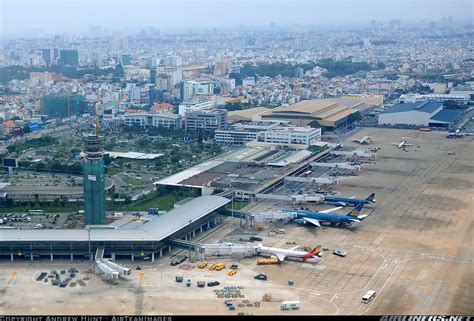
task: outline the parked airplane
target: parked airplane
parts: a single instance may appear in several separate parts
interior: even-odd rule
[[[367,145],[374,141],[373,139],[368,136],[366,136],[361,139],[356,139],[352,142],[355,142],[362,145]]]
[[[468,133],[464,133],[460,132],[460,130],[458,129],[454,132],[449,132],[447,136],[445,137],[450,138],[461,138],[468,135]]]
[[[342,206],[346,206],[348,204],[352,204],[356,205],[361,204],[372,204],[376,203],[375,194],[376,193],[371,193],[367,198],[363,199],[357,199],[353,197],[350,198],[342,197],[327,195],[324,196],[324,202],[329,202],[336,203]]]
[[[265,247],[261,244],[259,244],[256,249],[257,253],[262,254],[269,254],[273,257],[277,258],[280,262],[285,260],[286,257],[294,257],[301,258],[305,261],[312,258],[319,258],[322,256],[321,249],[321,245],[319,245],[313,249],[309,252],[295,250],[300,247],[298,246],[294,247],[290,249],[283,249],[279,248]]]
[[[392,143],[393,145],[397,145],[399,149],[403,148],[404,147],[412,146],[414,144],[409,144],[407,143],[408,139],[408,137],[402,137],[402,140],[398,143]]]
[[[355,222],[359,223],[367,217],[367,215],[359,215],[362,208],[363,208],[363,204],[359,204],[351,210],[348,214],[344,214],[330,213],[332,212],[341,208],[342,207],[338,207],[322,211],[314,211],[291,209],[286,209],[282,211],[293,213],[297,214],[293,220],[297,223],[302,224],[307,224],[309,223],[319,227],[321,226],[320,222],[329,222],[333,226],[348,226]]]

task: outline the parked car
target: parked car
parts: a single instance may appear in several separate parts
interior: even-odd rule
[[[264,241],[262,240],[264,239],[259,236],[252,236],[248,239],[251,241]]]
[[[238,267],[239,269],[238,264],[232,264],[230,267],[230,269],[238,269]]]
[[[340,249],[335,249],[333,252],[333,254],[338,256],[345,257],[347,254],[348,253],[344,250]]]
[[[213,282],[208,282],[207,285],[208,287],[212,287],[220,285],[220,282],[216,281],[211,281]]]
[[[254,279],[261,280],[265,280],[266,282],[267,278],[267,275],[262,273],[263,274],[258,274],[258,275],[254,277]]]

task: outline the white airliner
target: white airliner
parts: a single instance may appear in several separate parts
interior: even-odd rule
[[[408,144],[407,142],[409,138],[407,137],[402,137],[402,140],[398,143],[392,143],[393,145],[397,145],[399,149],[404,147],[413,146],[413,144]]]
[[[355,142],[362,145],[366,145],[374,141],[373,139],[368,136],[366,136],[361,139],[355,139],[354,142]]]
[[[261,244],[259,244],[256,249],[259,254],[269,254],[273,257],[278,259],[280,262],[284,261],[286,257],[292,257],[303,258],[303,260],[314,258],[320,258],[322,255],[321,250],[321,246],[319,245],[313,249],[309,252],[295,250],[300,247],[298,246],[294,247],[290,249],[284,249],[278,248],[266,247]]]
[[[454,132],[449,132],[447,136],[447,138],[461,138],[465,136],[466,136],[470,135],[468,133],[464,133],[460,132],[460,130],[458,129]]]

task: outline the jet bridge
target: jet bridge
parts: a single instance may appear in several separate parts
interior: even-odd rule
[[[118,280],[119,278],[119,272],[114,269],[113,269],[104,263],[100,261],[96,261],[95,272],[97,275],[102,276],[106,279],[109,280]]]
[[[315,162],[310,165],[313,167],[321,167],[338,168],[350,170],[355,170],[360,171],[360,166],[356,165],[351,165],[351,164],[347,162],[337,163],[329,163]]]
[[[276,212],[263,212],[258,214],[254,214],[253,217],[253,221],[256,222],[260,221],[263,222],[273,220],[290,220],[296,218],[296,213],[279,211],[274,211]]]
[[[283,179],[286,181],[295,182],[311,183],[324,184],[338,184],[339,180],[336,179],[331,177],[302,177],[287,176]]]
[[[255,193],[255,198],[260,199],[273,200],[290,202],[292,201],[292,197],[290,196],[273,194],[269,194],[257,193],[256,195]]]
[[[252,246],[239,244],[229,243],[218,243],[214,244],[201,244],[198,252],[197,253],[197,259],[202,260],[210,256],[235,255],[240,255],[244,256],[249,255],[257,255],[257,246]]]
[[[334,155],[339,155],[352,157],[351,156],[361,157],[372,158],[376,158],[377,156],[377,154],[366,149],[367,150],[363,150],[345,151],[330,151],[329,154]]]

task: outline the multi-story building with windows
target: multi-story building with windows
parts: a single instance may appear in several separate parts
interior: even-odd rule
[[[129,126],[136,125],[143,127],[164,127],[170,129],[181,129],[180,115],[168,113],[161,113],[157,114],[147,113],[138,113],[136,114],[128,114],[124,115],[124,120],[125,124]]]
[[[178,112],[183,118],[187,112],[198,111],[209,110],[213,108],[215,103],[211,100],[208,100],[204,101],[186,101],[180,104],[179,103]]]
[[[194,131],[199,129],[206,130],[214,131],[219,129],[223,129],[227,128],[227,110],[221,109],[217,109],[215,110],[211,110],[193,111],[185,113],[185,117],[183,121],[183,127],[187,130]]]
[[[297,127],[288,127],[282,128],[274,129],[263,132],[257,133],[257,141],[269,143],[288,144],[302,144],[309,145],[317,141],[321,140],[321,128]]]

